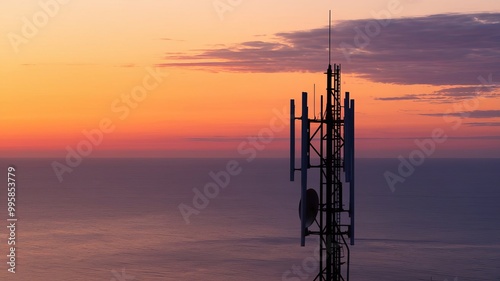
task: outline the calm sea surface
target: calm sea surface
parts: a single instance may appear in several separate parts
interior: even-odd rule
[[[314,275],[303,267],[303,261],[314,256],[316,238],[308,238],[306,247],[300,247],[298,226],[299,174],[295,183],[288,182],[288,161],[284,159],[257,159],[248,163],[245,159],[236,160],[241,173],[231,176],[228,185],[208,199],[208,205],[191,215],[187,224],[179,209],[180,204],[193,207],[194,188],[201,189],[213,180],[208,174],[225,170],[230,159],[86,159],[59,183],[52,169],[50,159],[1,159],[0,211],[3,224],[0,238],[0,280],[76,281],[82,280],[121,281],[128,280],[312,280]],[[356,245],[351,248],[351,281],[452,280],[500,280],[500,159],[428,159],[392,193],[383,175],[386,170],[397,173],[398,159],[359,159],[357,163]],[[16,274],[7,273],[7,167],[10,163],[16,166],[17,189]],[[299,268],[301,275],[293,273],[293,268]],[[207,205],[207,201],[196,202]]]

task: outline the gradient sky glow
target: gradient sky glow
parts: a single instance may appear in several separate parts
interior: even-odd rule
[[[0,74],[3,78],[0,84],[0,157],[64,156],[68,146],[74,148],[85,138],[82,131],[96,130],[103,119],[111,120],[114,130],[103,134],[103,142],[94,147],[90,157],[246,157],[237,150],[274,121],[281,129],[274,132],[274,139],[259,152],[259,157],[288,157],[288,124],[282,126],[282,116],[287,117],[289,98],[299,100],[301,91],[313,92],[314,83],[318,96],[324,92],[327,61],[327,10],[332,10],[334,24],[332,37],[333,61],[343,65],[342,91],[349,91],[356,100],[357,157],[395,157],[408,154],[415,149],[415,139],[430,138],[433,130],[442,129],[448,137],[445,143],[439,144],[433,157],[500,157],[500,2],[496,0],[464,1],[389,0],[337,1],[282,1],[170,0],[67,1],[41,0],[37,1],[1,1],[0,8],[3,12],[0,21]],[[139,102],[130,105],[121,97],[131,93],[155,69],[169,75]],[[366,45],[355,46],[356,30],[365,30],[367,25],[378,26]],[[391,19],[384,27],[373,17],[389,12]],[[342,43],[353,45],[347,61]],[[116,107],[127,105],[126,117]],[[228,10],[222,13],[216,10],[224,5]]]

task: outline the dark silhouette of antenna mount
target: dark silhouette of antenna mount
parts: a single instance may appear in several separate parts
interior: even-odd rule
[[[320,103],[321,116],[309,119],[308,108],[308,92],[302,92],[302,117],[295,117],[295,102],[292,98],[290,105],[290,180],[294,181],[294,171],[301,171],[301,198],[299,206],[299,213],[301,221],[301,245],[305,246],[305,237],[318,234],[320,247],[319,260],[319,272],[313,280],[331,280],[338,281],[349,280],[349,273],[350,255],[349,244],[354,246],[354,126],[354,100],[350,99],[348,91],[341,102],[341,64],[334,64],[333,69],[330,62],[331,56],[331,11],[329,21],[329,60],[327,72],[326,106],[322,95]],[[295,120],[301,120],[301,168],[295,168]],[[320,186],[308,189],[308,169],[320,169]],[[343,185],[348,185],[348,189]]]

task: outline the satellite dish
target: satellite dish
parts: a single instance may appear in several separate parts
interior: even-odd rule
[[[305,226],[306,228],[312,225],[313,221],[314,222],[318,212],[319,200],[318,194],[315,190],[310,188],[306,192],[306,211]],[[299,205],[299,216],[302,220],[301,215],[301,208],[302,200],[300,200]]]

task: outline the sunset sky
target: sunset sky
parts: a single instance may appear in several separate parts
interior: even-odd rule
[[[342,91],[349,91],[356,102],[357,157],[397,157],[418,149],[415,140],[431,139],[435,129],[445,132],[448,140],[437,144],[432,157],[500,157],[500,2],[496,0],[462,1],[440,0],[281,1],[247,0],[117,0],[113,1],[81,0],[42,0],[38,1],[1,1],[0,39],[0,129],[0,157],[65,157],[70,149],[88,151],[88,157],[247,157],[252,149],[260,157],[288,157],[288,99],[300,100],[301,91],[309,92],[313,109],[312,92],[315,83],[317,96],[324,93],[326,79],[324,73],[328,65],[328,10],[332,10],[332,63],[342,63]],[[264,143],[254,136],[266,137]]]

